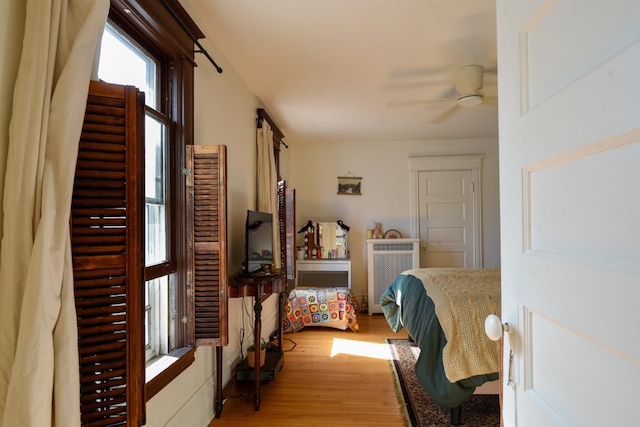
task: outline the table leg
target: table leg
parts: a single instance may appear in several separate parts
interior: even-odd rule
[[[223,346],[216,346],[215,350],[216,358],[216,387],[215,410],[215,417],[220,418],[223,406],[223,398],[222,375],[222,360]]]
[[[279,296],[279,314],[278,319],[279,323],[278,328],[278,347],[280,352],[283,352],[283,323],[285,314],[284,309],[288,296],[287,291],[282,291]]]
[[[260,369],[261,337],[261,327],[262,297],[263,285],[259,284],[257,287],[254,306],[254,315],[255,319],[254,328],[254,353],[255,357],[254,362],[255,362],[254,369],[254,407],[255,411],[259,411],[261,399],[260,393],[261,387]]]

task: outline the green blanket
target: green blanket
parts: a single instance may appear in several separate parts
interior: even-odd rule
[[[498,373],[475,376],[452,383],[447,378],[445,374],[442,356],[443,349],[447,342],[446,338],[436,315],[434,303],[426,293],[421,280],[411,275],[400,275],[381,296],[380,303],[386,319],[393,331],[398,333],[403,327],[422,351],[416,363],[416,374],[420,383],[432,400],[436,403],[448,409],[455,408],[471,395],[476,388],[485,382],[498,379]]]

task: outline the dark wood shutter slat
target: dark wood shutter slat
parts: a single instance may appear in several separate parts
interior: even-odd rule
[[[227,288],[228,284],[227,261],[226,212],[226,146],[218,146],[187,146],[187,167],[191,172],[187,177],[187,202],[188,222],[187,226],[188,244],[188,271],[187,275],[188,285],[193,290],[189,307],[189,316],[192,320],[190,324],[190,340],[196,345],[228,345],[227,328]]]
[[[99,128],[94,128],[94,133],[86,133],[82,134],[82,139],[80,143],[81,150],[87,154],[85,155],[90,155],[94,153],[107,153],[124,154],[124,148],[121,143],[115,144],[105,143],[101,141],[97,141],[90,138],[91,135],[97,135],[95,132]]]
[[[95,372],[91,366],[92,363],[104,362],[112,359],[117,360],[121,360],[123,364],[126,357],[126,343],[122,342],[114,342],[107,346],[102,346],[100,356],[93,357],[89,355],[87,355],[88,351],[84,351],[85,359],[89,368],[89,372]],[[88,381],[89,384],[95,384],[95,382]]]
[[[96,269],[101,270],[109,267],[112,268],[125,268],[126,261],[123,255],[111,255],[103,254],[105,255],[83,256],[77,256],[74,260],[74,270],[78,272],[84,270],[94,270]]]
[[[84,125],[80,141],[72,201],[71,238],[74,273],[81,383],[81,420],[83,426],[140,426],[144,417],[144,343],[140,335],[144,327],[142,299],[144,271],[143,258],[142,222],[139,218],[144,211],[143,178],[143,146],[142,131],[144,112],[139,93],[135,88],[91,82]]]

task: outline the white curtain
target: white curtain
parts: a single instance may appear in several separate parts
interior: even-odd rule
[[[78,348],[69,229],[70,207],[78,145],[92,70],[109,9],[109,0],[27,0],[22,54],[15,87],[10,130],[3,204],[4,210],[3,234],[0,250],[0,344],[0,426],[80,426]]]
[[[273,132],[270,125],[263,119],[262,127],[257,129],[257,150],[258,154],[257,167],[258,211],[272,213],[274,222],[273,249],[273,257],[276,268],[281,268],[280,246],[279,215],[277,193],[277,185],[278,181],[275,164],[275,158],[273,144]]]

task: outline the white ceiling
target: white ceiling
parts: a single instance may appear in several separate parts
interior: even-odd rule
[[[391,141],[480,138],[497,138],[498,131],[496,99],[488,99],[476,107],[458,107],[444,121],[438,121],[439,116],[455,105],[454,74],[458,67],[470,64],[485,66],[484,93],[496,96],[496,35],[495,0],[181,0],[207,38],[217,46],[243,80],[259,99],[289,141],[311,142],[332,141]],[[432,101],[445,98],[449,100],[410,105],[414,101]],[[210,66],[203,57],[196,57],[200,66]]]

